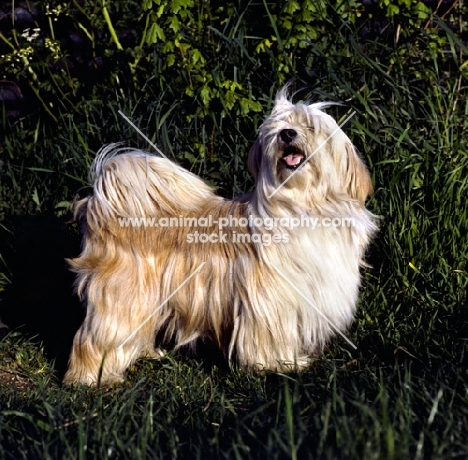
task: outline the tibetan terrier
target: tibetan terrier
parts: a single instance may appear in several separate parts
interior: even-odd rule
[[[75,215],[83,225],[84,237],[82,254],[69,262],[77,276],[76,287],[87,308],[86,317],[75,338],[64,383],[109,384],[122,381],[125,370],[139,357],[160,357],[165,347],[195,347],[203,341],[215,344],[227,360],[251,371],[273,370],[294,371],[307,366],[311,357],[320,353],[331,337],[349,326],[355,313],[363,255],[376,228],[374,216],[363,205],[373,189],[369,173],[350,141],[331,116],[322,111],[326,104],[291,103],[284,88],[276,97],[272,113],[264,122],[249,154],[248,165],[256,184],[254,191],[233,200],[222,199],[198,177],[168,160],[136,150],[110,145],[101,150],[93,164],[90,174],[94,194],[76,203]]]

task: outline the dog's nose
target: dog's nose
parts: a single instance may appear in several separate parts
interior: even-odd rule
[[[280,132],[280,137],[282,141],[286,143],[290,143],[297,135],[297,132],[293,129],[285,129]]]

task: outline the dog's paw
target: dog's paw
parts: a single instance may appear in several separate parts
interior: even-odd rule
[[[166,352],[160,348],[152,348],[146,350],[141,354],[141,358],[152,359],[159,359],[163,358],[166,354]]]

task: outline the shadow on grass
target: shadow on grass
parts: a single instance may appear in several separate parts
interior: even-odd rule
[[[74,275],[68,269],[65,258],[78,256],[80,243],[79,233],[67,219],[48,214],[43,215],[10,217],[0,230],[0,253],[4,260],[11,282],[1,294],[0,317],[10,330],[17,330],[43,343],[46,357],[55,360],[55,367],[61,378],[65,370],[72,342],[75,333],[84,318],[84,312],[77,297],[73,292]]]

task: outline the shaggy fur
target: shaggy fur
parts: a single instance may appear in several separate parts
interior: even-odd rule
[[[284,89],[277,96],[272,113],[261,126],[259,135],[249,154],[249,169],[256,181],[255,191],[234,200],[220,198],[196,176],[166,159],[135,150],[105,147],[95,160],[91,172],[94,194],[76,203],[76,215],[84,224],[83,254],[69,263],[77,275],[77,291],[87,304],[87,315],[75,338],[65,383],[111,384],[122,380],[124,372],[139,356],[161,356],[160,347],[194,345],[199,341],[211,341],[217,345],[228,361],[250,370],[297,370],[307,365],[311,356],[319,353],[335,332],[349,326],[355,311],[363,256],[375,227],[373,215],[364,208],[364,201],[373,189],[368,171],[348,138],[332,118],[321,110],[326,104],[291,104]],[[181,225],[156,225],[125,226],[123,218],[155,218],[167,224],[170,218],[206,218],[214,222],[229,217],[232,224],[225,228]],[[278,225],[268,229],[258,222],[290,217],[303,218],[353,218],[353,225],[315,227]],[[226,235],[224,241],[202,242],[194,240],[195,233]],[[250,217],[248,225],[239,225],[233,218]],[[336,129],[335,134],[319,149],[315,151]]]

